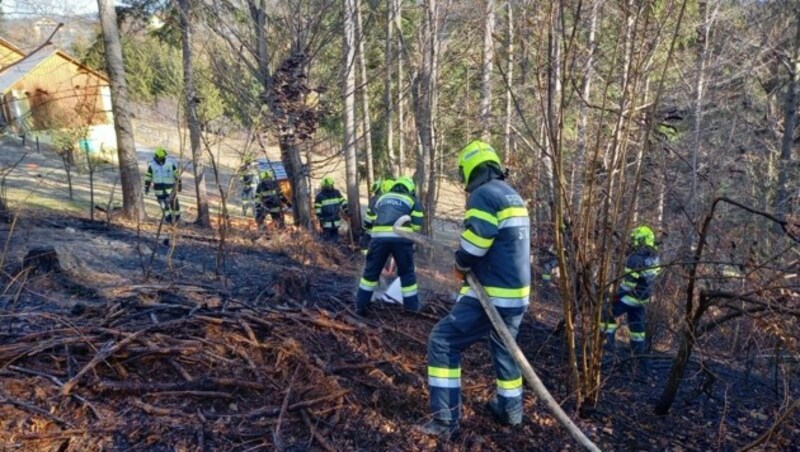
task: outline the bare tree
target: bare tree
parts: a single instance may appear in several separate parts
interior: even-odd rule
[[[490,139],[492,92],[492,80],[491,76],[494,63],[494,38],[496,15],[495,0],[486,0],[485,7],[486,17],[484,27],[483,54],[481,69],[481,88],[480,111],[481,125],[482,129],[481,134],[482,139],[486,140]]]
[[[418,195],[428,210],[423,227],[423,232],[431,234],[431,222],[435,214],[435,201],[438,181],[436,167],[437,158],[436,153],[435,119],[436,115],[437,95],[438,62],[440,41],[439,28],[439,9],[437,0],[429,0],[422,3],[423,22],[420,37],[420,45],[421,61],[412,83],[412,99],[414,107],[414,115],[419,144],[417,154],[416,177],[417,181]]]
[[[514,115],[514,99],[512,87],[515,61],[514,60],[514,24],[513,3],[511,0],[507,0],[506,5],[507,34],[506,37],[506,69],[505,73],[506,87],[506,97],[505,120],[503,137],[504,137],[504,150],[506,157],[511,154],[513,145],[512,134],[512,126]]]
[[[178,0],[178,5],[180,9],[180,20],[182,44],[182,53],[184,88],[184,96],[186,104],[187,125],[188,125],[197,203],[197,217],[195,224],[202,227],[210,227],[210,216],[202,153],[200,138],[200,122],[197,110],[197,105],[200,101],[195,90],[192,49],[192,10],[190,0]]]
[[[125,78],[125,71],[122,56],[122,48],[117,25],[116,13],[113,0],[98,0],[99,12],[104,41],[106,66],[111,86],[111,96],[114,119],[114,126],[117,139],[117,146],[123,202],[122,212],[128,218],[134,220],[144,220],[145,214],[141,181],[136,156],[136,150],[131,115],[132,110]]]
[[[393,85],[393,74],[394,46],[393,39],[394,18],[397,13],[396,0],[389,0],[387,6],[387,17],[385,47],[385,67],[384,90],[383,100],[384,102],[384,116],[386,135],[386,143],[389,166],[393,172],[399,172],[397,167],[398,163],[395,153],[394,140],[394,133],[393,112],[394,108]]]
[[[357,44],[356,48],[360,79],[359,91],[361,96],[362,106],[362,119],[363,137],[366,153],[365,157],[367,174],[367,185],[371,186],[375,178],[374,171],[372,140],[372,124],[369,104],[368,81],[366,67],[366,58],[364,48],[364,42],[366,38],[362,25],[362,13],[361,0],[355,0],[355,6],[356,10],[355,15],[355,33]]]
[[[355,68],[356,40],[355,25],[357,12],[355,2],[359,0],[344,0],[343,64],[344,124],[344,132],[343,153],[345,157],[347,196],[349,205],[350,227],[352,231],[358,231],[361,223],[357,166],[357,158],[355,142]]]
[[[793,51],[786,64],[789,74],[789,80],[787,84],[784,111],[784,119],[779,166],[775,212],[780,216],[791,212],[789,202],[791,190],[788,183],[792,178],[794,135],[796,121],[796,112],[800,95],[800,8],[797,8],[795,21],[796,31],[793,46]]]

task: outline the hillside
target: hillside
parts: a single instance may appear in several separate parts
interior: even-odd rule
[[[455,288],[446,279],[447,255],[418,262],[424,308],[420,314],[407,314],[394,305],[379,305],[366,320],[352,314],[353,295],[363,257],[340,247],[319,244],[305,232],[289,231],[258,238],[239,221],[223,243],[217,234],[185,226],[169,237],[168,247],[156,223],[93,222],[79,216],[27,209],[11,224],[0,225],[6,249],[3,262],[2,329],[0,333],[0,445],[25,450],[421,450],[561,450],[577,448],[541,404],[526,391],[524,424],[517,430],[495,426],[483,405],[494,392],[494,376],[486,347],[478,343],[463,357],[464,416],[461,435],[446,443],[416,433],[413,426],[427,418],[425,352],[428,331],[448,310]],[[651,414],[651,398],[657,395],[668,370],[670,353],[656,355],[650,374],[632,374],[626,360],[606,370],[602,403],[577,425],[603,449],[728,450],[746,445],[770,428],[781,405],[783,386],[769,375],[704,360],[702,369],[693,361],[672,414],[661,418]],[[571,404],[558,326],[560,305],[536,296],[524,321],[517,341],[550,390],[569,412]],[[770,439],[773,448],[791,448],[800,438],[797,418],[785,422]],[[30,258],[31,250],[52,249],[59,261]]]

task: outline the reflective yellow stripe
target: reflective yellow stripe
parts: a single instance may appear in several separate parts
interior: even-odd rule
[[[600,330],[604,332],[615,332],[618,327],[618,325],[614,322],[600,322]]]
[[[508,218],[515,217],[528,217],[528,210],[524,207],[512,207],[499,211],[497,214],[497,219],[501,221]]]
[[[479,247],[484,248],[490,248],[494,240],[493,238],[491,239],[484,238],[479,236],[467,228],[462,235],[462,238]]]
[[[644,340],[645,336],[645,332],[638,333],[636,332],[632,332],[631,330],[630,334],[630,338],[633,340]]]
[[[495,226],[499,225],[498,224],[498,218],[490,213],[476,209],[469,209],[465,215],[465,220],[474,217],[485,221]]]
[[[460,378],[461,374],[461,368],[445,368],[428,366],[428,376],[432,377],[445,378]]]
[[[360,281],[360,284],[365,286],[372,287],[376,287],[378,283],[378,281],[369,281],[362,277]]]
[[[530,295],[530,288],[529,286],[521,288],[503,288],[487,286],[484,286],[485,291],[490,297],[505,298],[522,298]],[[460,294],[463,295],[470,291],[470,286],[465,286],[460,289]]]
[[[417,291],[418,287],[417,283],[412,285],[407,287],[401,287],[401,291],[404,293],[412,292],[413,291]]]
[[[394,230],[393,226],[381,226],[375,225],[377,226],[373,226],[372,230],[375,232],[393,232]],[[411,228],[407,226],[403,226],[398,229],[405,231],[412,231],[412,228]]]
[[[522,377],[512,380],[504,380],[496,379],[497,386],[502,389],[514,389],[518,388],[522,386]]]
[[[423,212],[419,211],[412,211],[411,214],[412,217],[417,217],[421,218],[424,216]]]

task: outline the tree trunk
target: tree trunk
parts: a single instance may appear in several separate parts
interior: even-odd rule
[[[597,22],[598,2],[592,0],[589,21],[589,27],[587,39],[587,45],[588,55],[585,64],[585,69],[583,81],[581,89],[582,93],[582,100],[579,104],[579,115],[578,124],[576,132],[577,138],[577,147],[574,155],[571,181],[572,195],[572,205],[571,207],[573,212],[580,212],[580,206],[583,187],[584,167],[586,148],[586,140],[589,114],[587,102],[590,102],[592,81],[594,74],[594,63],[595,41]]]
[[[125,217],[131,220],[140,221],[145,218],[145,212],[143,200],[142,187],[136,155],[136,149],[131,118],[132,109],[129,100],[122,55],[122,48],[118,31],[116,14],[113,0],[98,0],[98,5],[105,49],[106,68],[110,79],[112,107],[114,118],[114,125],[117,142],[117,147],[123,203],[122,212]]]
[[[800,7],[796,12],[796,30],[792,60],[789,64],[789,75],[790,79],[788,84],[784,109],[784,129],[782,138],[775,212],[780,218],[791,212],[790,205],[790,195],[793,191],[789,185],[793,177],[793,155],[794,131],[796,123],[796,113],[800,88]],[[780,226],[775,224],[776,232],[782,233]]]
[[[360,70],[360,89],[362,104],[362,120],[364,135],[364,142],[366,154],[367,186],[370,188],[374,180],[374,168],[371,130],[372,126],[369,103],[368,84],[364,46],[365,35],[362,26],[362,15],[361,0],[355,0],[355,33],[358,45],[357,46],[358,61]]]
[[[344,0],[344,25],[343,60],[344,80],[343,90],[344,96],[344,134],[343,153],[345,157],[346,183],[350,217],[350,227],[352,231],[360,231],[360,209],[357,164],[357,156],[355,142],[356,135],[355,130],[355,63],[356,39],[355,32],[356,0]]]
[[[480,104],[481,136],[483,140],[490,141],[491,114],[492,93],[491,77],[494,60],[494,46],[493,37],[495,30],[496,15],[495,8],[495,0],[486,0],[485,9],[486,16],[484,33],[483,52],[483,57],[481,71],[481,95]]]
[[[696,63],[697,71],[693,125],[693,133],[694,145],[692,149],[691,160],[692,170],[690,190],[690,198],[688,203],[688,212],[690,220],[694,223],[697,213],[698,194],[697,181],[698,159],[702,149],[702,122],[706,69],[711,23],[708,12],[708,6],[706,0],[699,0],[698,5],[699,15],[701,22],[698,32],[697,53],[697,59]],[[692,236],[687,236],[687,243],[692,240]]]
[[[189,129],[190,143],[197,202],[197,216],[195,224],[201,227],[210,227],[210,216],[205,177],[202,152],[200,145],[200,126],[197,108],[198,99],[194,83],[192,46],[191,0],[178,0],[180,11],[180,19],[182,42],[182,54],[184,89],[184,95],[186,104],[187,124]]]
[[[258,74],[256,74],[257,78],[262,85],[266,93],[271,92],[271,76],[268,65],[269,61],[269,55],[266,36],[266,0],[248,0],[248,7],[254,28],[255,42],[255,55]]]
[[[417,163],[416,179],[418,195],[425,205],[427,210],[423,227],[423,233],[431,235],[431,221],[434,215],[435,185],[435,176],[434,151],[435,147],[434,124],[436,69],[438,50],[437,15],[437,0],[430,0],[424,5],[425,9],[421,34],[421,46],[422,62],[412,86],[412,96],[415,112],[414,116],[417,129],[419,144]]]
[[[395,175],[398,176],[405,172],[407,163],[405,157],[405,137],[406,133],[405,122],[405,114],[404,109],[405,105],[403,89],[405,75],[403,58],[397,57],[397,96],[398,130],[398,168]],[[402,0],[390,0],[395,10],[394,23],[394,28],[398,35],[398,56],[403,54],[405,50],[402,37],[402,18],[400,6]]]
[[[387,7],[387,20],[386,31],[385,54],[384,106],[384,113],[386,133],[386,144],[389,167],[393,173],[398,171],[394,145],[394,124],[392,119],[394,98],[392,94],[393,58],[393,35],[394,19],[396,12],[396,0],[389,0]]]
[[[513,42],[514,38],[513,5],[511,0],[507,0],[506,4],[507,20],[507,35],[506,50],[507,54],[506,61],[506,102],[504,132],[504,151],[506,159],[511,155],[513,143],[512,138],[512,120],[514,116],[513,93],[512,89],[513,81],[514,55],[514,47]]]

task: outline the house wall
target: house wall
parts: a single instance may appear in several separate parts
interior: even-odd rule
[[[12,92],[24,93],[30,110],[22,112],[25,129],[29,131],[83,127],[110,123],[110,113],[106,110],[107,104],[102,96],[103,86],[108,86],[105,81],[93,73],[82,71],[80,66],[55,53],[41,63],[12,87]]]

